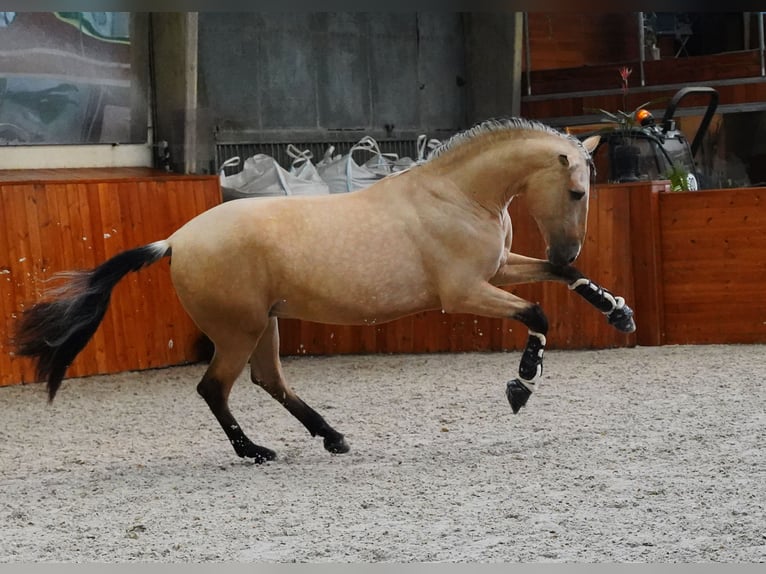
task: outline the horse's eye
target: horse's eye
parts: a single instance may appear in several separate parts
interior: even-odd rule
[[[570,191],[569,189],[570,197],[574,200],[578,200],[578,201],[584,198],[587,192],[578,190],[571,189]]]

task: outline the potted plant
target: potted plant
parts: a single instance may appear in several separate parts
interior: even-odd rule
[[[671,187],[671,191],[675,192],[680,191],[694,191],[698,190],[698,184],[695,176],[687,170],[684,166],[679,163],[675,163],[665,172],[665,177],[670,181]]]
[[[656,139],[653,115],[645,108],[658,100],[643,103],[630,112],[619,110],[615,113],[602,109],[598,109],[602,116],[600,121],[612,125],[599,131],[603,141],[608,145],[610,161],[610,180],[616,183],[639,181],[642,177],[640,167],[641,149],[638,144],[640,140]],[[628,79],[633,70],[624,66],[619,69],[623,99],[623,108],[627,103]]]
[[[631,112],[627,112],[620,110],[615,114],[604,110],[600,110],[603,115],[602,122],[613,123],[613,127],[602,130],[602,135],[609,146],[611,173],[611,179],[618,183],[637,181],[641,178],[639,166],[641,153],[636,140],[636,132],[644,132],[638,117],[641,112],[647,112],[644,108],[647,104],[643,104]]]

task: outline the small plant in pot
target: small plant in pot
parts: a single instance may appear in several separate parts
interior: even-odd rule
[[[689,172],[686,168],[679,163],[675,163],[669,168],[665,174],[665,177],[670,181],[671,187],[671,191],[696,191],[698,188],[697,181],[694,175]]]
[[[657,101],[651,101],[642,104],[630,112],[619,110],[615,113],[600,109],[596,110],[602,114],[601,121],[612,125],[599,131],[603,141],[608,144],[610,165],[610,181],[617,183],[632,182],[647,178],[641,172],[641,142],[656,139],[654,131],[654,119],[652,115],[645,107]],[[627,102],[628,79],[632,70],[626,66],[619,69],[622,82],[623,108]]]
[[[642,119],[652,116],[644,107],[649,103],[645,103],[631,112],[626,112],[619,110],[616,114],[603,110],[599,110],[604,116],[601,121],[615,124],[616,126],[602,130],[602,136],[609,145],[611,180],[618,183],[637,181],[641,180],[640,165],[641,150],[638,144],[638,134],[643,133],[651,137],[650,132],[641,125]]]

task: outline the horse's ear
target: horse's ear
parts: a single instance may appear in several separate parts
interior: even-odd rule
[[[596,134],[587,138],[582,142],[584,147],[589,153],[593,153],[599,144],[601,138],[600,134]]]
[[[559,161],[560,162],[562,166],[567,167],[569,166],[569,161],[566,155],[561,153],[558,157]]]

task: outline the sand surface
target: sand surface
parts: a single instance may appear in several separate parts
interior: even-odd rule
[[[251,439],[278,452],[278,460],[261,466],[238,459],[195,388],[205,364],[68,380],[49,407],[42,384],[0,388],[0,562],[41,561],[165,561],[360,562],[406,561],[751,562],[766,561],[766,346],[671,347],[548,352],[541,384],[519,416],[513,416],[505,397],[505,381],[516,373],[519,353],[306,357],[285,359],[285,373],[297,393],[348,438],[352,451],[345,455],[330,455],[290,414],[242,375],[232,394],[232,410]]]

